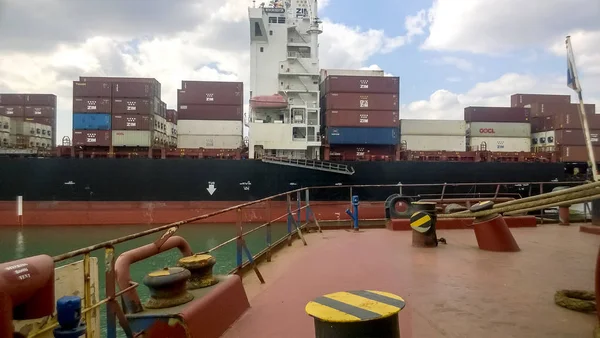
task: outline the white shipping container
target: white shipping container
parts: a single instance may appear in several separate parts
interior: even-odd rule
[[[177,129],[178,135],[238,135],[241,137],[243,133],[243,123],[240,121],[207,120],[178,120],[177,125]]]
[[[14,135],[35,136],[35,123],[31,122],[13,119],[11,119],[10,128],[10,135]]]
[[[443,135],[452,136],[466,136],[466,122],[462,120],[435,120],[413,119],[401,119],[400,123],[401,135],[434,135],[439,136]]]
[[[0,129],[0,148],[6,148],[10,146],[11,145],[10,134],[8,131],[5,131]]]
[[[175,124],[171,122],[167,122],[166,125],[166,134],[169,138],[170,137],[174,135],[175,135]]]
[[[530,123],[519,123],[497,122],[472,122],[467,127],[467,134],[474,137],[479,137],[483,136],[488,137],[518,137],[520,138],[525,137],[529,138],[531,134],[531,127]]]
[[[236,149],[242,146],[242,135],[195,135],[179,134],[177,138],[177,148],[192,148],[221,149]]]
[[[167,122],[166,119],[158,115],[154,114],[154,122],[155,130],[164,133],[166,133],[167,126]]]
[[[413,135],[409,135],[401,134],[401,142],[402,144],[406,143],[406,147],[408,150],[421,151],[466,151],[466,136],[445,136]]]
[[[503,137],[505,138],[497,137],[471,137],[467,139],[468,146],[467,150],[484,150],[483,144],[485,143],[487,151],[500,152],[527,152],[531,151],[531,141],[530,137]]]
[[[383,77],[384,75],[384,70],[363,70],[341,69],[321,69],[320,76],[321,82],[325,80],[327,76],[371,76],[376,77],[374,76]]]
[[[0,132],[6,132],[10,133],[11,118],[10,118],[6,116],[0,116]]]
[[[159,135],[160,133],[152,131],[144,130],[112,130],[112,145],[119,147],[150,147],[155,145],[159,143]]]

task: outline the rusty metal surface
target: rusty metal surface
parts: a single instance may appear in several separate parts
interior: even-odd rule
[[[150,297],[146,303],[144,308],[155,309],[168,308],[184,304],[193,300],[193,295],[188,292],[186,288],[186,284],[191,275],[190,271],[181,267],[167,267],[167,268],[149,273],[142,281],[148,288],[150,292]]]
[[[211,286],[219,282],[213,275],[213,268],[216,263],[216,259],[212,256],[207,254],[197,254],[179,259],[177,265],[190,271],[191,275],[187,284],[187,288],[191,290]]]

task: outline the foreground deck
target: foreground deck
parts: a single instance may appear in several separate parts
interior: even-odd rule
[[[303,312],[307,302],[318,296],[333,292],[358,289],[373,289],[395,293],[403,297],[408,304],[399,316],[402,338],[454,337],[492,338],[525,337],[590,337],[596,322],[596,314],[584,314],[557,307],[552,299],[557,289],[576,289],[593,290],[595,264],[600,236],[580,233],[577,226],[565,227],[546,225],[538,228],[511,229],[522,250],[518,253],[496,253],[479,251],[472,230],[438,231],[438,237],[445,237],[449,243],[436,249],[412,248],[410,231],[394,232],[381,229],[367,230],[358,234],[344,231],[326,231],[322,234],[315,233],[307,235],[307,248],[299,240],[273,257],[273,262],[262,264],[261,269],[267,284],[260,285],[255,275],[249,274],[243,279],[252,308],[243,315],[223,337],[314,337],[313,320]]]

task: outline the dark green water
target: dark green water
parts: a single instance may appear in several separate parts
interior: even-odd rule
[[[151,228],[150,226],[73,226],[63,227],[57,226],[34,227],[28,226],[23,228],[15,227],[0,227],[0,263],[35,255],[45,254],[53,256],[77,249]],[[236,236],[238,228],[232,224],[199,224],[183,226],[177,231],[177,235],[184,237],[190,244],[194,252],[199,252],[207,250]],[[144,275],[152,271],[160,269],[166,266],[174,266],[180,254],[176,249],[159,254],[151,259],[136,263],[131,268],[131,274],[134,281],[141,283]],[[236,267],[236,246],[233,242],[211,253],[218,260],[213,272],[217,273],[227,273]],[[264,249],[266,245],[266,228],[257,231],[245,237],[247,246],[253,255]],[[120,244],[115,247],[116,255],[136,247],[150,243],[159,238],[162,233],[158,233]],[[92,256],[97,257],[101,292],[100,299],[104,298],[104,250],[93,252]],[[287,234],[287,228],[285,224],[275,224],[271,228],[273,243]],[[147,288],[142,284],[137,289],[143,302],[147,297]],[[101,310],[102,322],[101,320],[102,336],[105,332],[105,306]],[[244,225],[244,231],[251,230],[258,225]],[[64,262],[58,265],[84,259],[80,257]]]

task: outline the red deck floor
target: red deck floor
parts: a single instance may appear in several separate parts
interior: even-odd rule
[[[595,261],[600,240],[600,236],[580,233],[577,226],[565,227],[546,225],[538,228],[511,229],[522,250],[518,253],[498,253],[479,251],[472,230],[456,230],[438,231],[438,237],[445,237],[449,243],[434,249],[412,248],[411,233],[374,229],[357,234],[344,231],[326,231],[322,234],[314,233],[307,236],[308,247],[303,247],[301,241],[295,241],[292,248],[286,248],[273,257],[273,262],[260,265],[267,284],[261,286],[252,274],[245,277],[244,281],[252,308],[237,321],[223,337],[239,337],[314,337],[313,320],[303,311],[307,302],[318,296],[339,291],[361,289],[374,289],[398,294],[406,300],[408,306],[399,314],[402,338],[455,337],[492,338],[521,337],[526,338],[545,337],[590,337],[596,322],[595,314],[584,314],[557,307],[552,300],[557,289],[576,289],[593,290]]]

